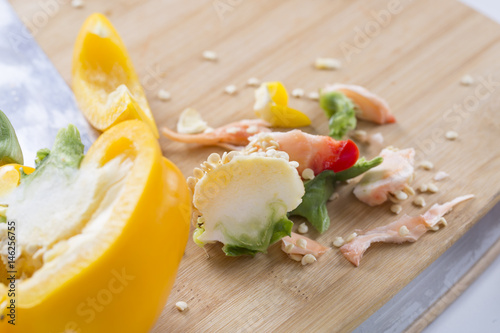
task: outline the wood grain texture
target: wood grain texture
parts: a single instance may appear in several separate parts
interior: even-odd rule
[[[440,193],[425,196],[428,203],[443,202],[462,194],[475,193],[477,198],[456,208],[448,217],[449,226],[438,232],[427,234],[415,244],[394,245],[380,244],[369,249],[359,268],[355,268],[333,249],[315,264],[304,267],[287,259],[276,244],[266,254],[250,258],[226,258],[218,245],[208,246],[209,259],[190,240],[169,300],[153,332],[267,332],[275,331],[345,332],[353,329],[372,314],[453,244],[499,200],[500,180],[500,111],[500,28],[494,23],[456,1],[401,1],[396,14],[386,15],[387,23],[377,24],[372,13],[389,12],[391,1],[262,1],[89,1],[82,10],[73,9],[67,0],[49,15],[38,2],[15,0],[11,2],[26,23],[31,26],[36,39],[69,83],[72,47],[80,26],[89,13],[97,11],[107,14],[122,36],[144,85],[158,125],[174,128],[180,111],[188,106],[198,109],[213,127],[240,119],[253,117],[253,89],[245,87],[246,80],[254,76],[266,81],[281,80],[290,90],[297,87],[313,92],[327,83],[340,82],[360,84],[384,97],[390,104],[398,120],[397,124],[378,127],[361,121],[359,127],[372,133],[381,132],[387,144],[403,148],[416,147],[418,160],[431,160],[437,168],[433,172],[417,170],[415,185],[429,181],[437,170],[447,171],[452,177],[439,183]],[[352,196],[352,184],[339,189],[340,199],[328,204],[333,226],[322,236],[310,231],[309,235],[328,245],[338,235],[346,236],[354,230],[382,225],[395,220],[387,204],[371,209]],[[186,176],[215,149],[176,144],[161,137],[160,142],[165,155],[177,164]],[[327,134],[327,124],[318,104],[306,99],[292,99],[291,104],[309,115],[313,122],[307,132]],[[317,71],[311,65],[317,56],[337,57],[344,62],[339,71]],[[479,82],[467,88],[458,83],[465,73],[495,83],[485,84]],[[216,51],[221,59],[216,63],[202,61],[201,52],[208,49]],[[172,92],[172,100],[164,104],[155,97],[159,87]],[[240,90],[236,96],[227,96],[222,90],[229,84],[236,84]],[[180,300],[186,301],[191,308],[180,314],[173,305]],[[460,137],[454,142],[444,140],[446,130],[456,130]],[[375,156],[380,148],[362,146],[362,153],[369,157]],[[346,43],[358,49],[347,58],[341,48]],[[423,213],[408,202],[403,205],[407,214]],[[222,3],[227,11],[220,16],[214,6]],[[371,37],[361,38],[359,30],[370,30]],[[46,13],[46,22],[39,19],[41,12]]]

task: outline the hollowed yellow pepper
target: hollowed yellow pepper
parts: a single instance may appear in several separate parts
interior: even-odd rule
[[[75,96],[82,111],[92,126],[99,130],[104,131],[122,121],[132,119],[141,119],[150,127],[156,138],[160,137],[144,92],[124,44],[118,33],[110,22],[104,15],[96,13],[88,17],[81,29],[76,41],[74,49],[72,73],[72,85]]]
[[[190,211],[190,196],[183,176],[175,165],[162,156],[158,141],[142,121],[130,120],[121,123],[104,132],[91,147],[81,163],[80,168],[101,168],[117,157],[131,162],[116,200],[112,202],[107,215],[102,213],[104,227],[97,236],[81,246],[82,250],[73,252],[74,257],[48,272],[42,268],[29,277],[18,279],[15,289],[15,326],[10,324],[8,286],[0,284],[0,312],[4,318],[0,322],[0,332],[57,332],[148,332],[161,312],[173,283],[188,238]]]

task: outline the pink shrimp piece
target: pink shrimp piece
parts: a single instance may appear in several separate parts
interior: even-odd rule
[[[270,124],[260,119],[256,119],[254,120],[244,120],[236,122],[217,128],[210,132],[195,134],[184,134],[176,132],[165,127],[162,128],[163,135],[172,140],[187,143],[193,143],[205,145],[221,145],[227,148],[227,145],[242,146],[247,145],[249,141],[248,138],[258,133],[265,132],[270,132]]]
[[[350,140],[342,141],[337,141],[327,136],[313,135],[297,130],[293,130],[288,132],[274,132],[267,134],[263,134],[262,136],[270,135],[279,145],[279,150],[286,152],[289,156],[291,160],[299,163],[298,171],[300,175],[305,168],[313,169],[315,176],[325,170],[331,170],[338,172],[347,169],[357,162],[359,155],[359,150],[355,143]],[[260,135],[251,138],[251,142],[245,149],[250,149],[257,142],[258,145]]]
[[[334,84],[326,87],[323,91],[327,92],[334,91],[340,91],[354,102],[358,107],[358,118],[380,124],[391,123],[395,123],[396,121],[390,110],[389,106],[386,101],[377,95],[358,85],[338,84]]]
[[[397,220],[387,225],[374,228],[357,236],[351,241],[342,246],[340,250],[345,257],[355,266],[359,266],[362,257],[365,251],[369,248],[371,244],[377,242],[392,243],[415,242],[425,233],[431,228],[435,226],[445,214],[449,212],[456,205],[473,197],[473,195],[464,195],[442,205],[436,204],[431,207],[425,214],[414,217],[404,215]]]
[[[282,251],[288,254],[290,258],[299,261],[307,254],[311,254],[318,258],[331,249],[326,247],[315,241],[306,237],[292,232],[290,237],[288,236],[282,238]],[[299,247],[296,242],[300,239],[304,239],[307,243],[306,248]],[[292,244],[293,246],[290,251],[286,249],[288,244]]]
[[[360,181],[355,187],[353,193],[359,200],[371,206],[380,205],[388,199],[389,194],[399,191],[404,191],[408,188],[414,172],[414,160],[415,152],[413,148],[397,150],[387,148],[382,150],[381,155],[384,160],[380,165],[366,172]]]

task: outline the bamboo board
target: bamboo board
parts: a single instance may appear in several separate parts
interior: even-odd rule
[[[49,7],[41,3],[13,0],[12,4],[66,80],[70,82],[72,47],[80,26],[90,12],[106,13],[123,37],[146,91],[158,125],[174,128],[179,114],[186,106],[198,109],[213,127],[253,116],[253,89],[245,86],[247,78],[257,77],[264,81],[282,81],[289,90],[300,87],[309,92],[333,82],[360,84],[382,96],[389,102],[398,120],[397,124],[378,127],[361,121],[359,128],[383,134],[386,144],[402,148],[413,147],[417,150],[417,161],[430,160],[436,165],[433,172],[417,170],[415,185],[430,181],[436,170],[448,171],[450,179],[439,183],[440,193],[425,196],[429,205],[469,193],[477,194],[477,198],[456,208],[448,217],[449,226],[438,232],[426,235],[415,244],[373,246],[366,254],[359,268],[355,268],[333,249],[315,264],[304,267],[287,259],[276,244],[266,254],[250,258],[226,258],[217,244],[207,248],[211,258],[189,241],[173,291],[153,332],[265,332],[276,331],[343,332],[352,330],[379,308],[453,244],[500,199],[500,151],[496,142],[500,137],[500,62],[500,30],[496,24],[463,5],[452,0],[392,1],[229,1],[87,1],[84,9],[75,9],[66,1],[52,1]],[[385,224],[394,220],[388,204],[371,209],[352,196],[352,184],[339,189],[340,199],[328,204],[333,227],[322,236],[310,231],[309,236],[329,245],[335,236],[346,236],[354,230]],[[177,164],[186,176],[215,149],[183,145],[161,138],[160,142],[165,155]],[[307,113],[314,122],[305,131],[318,134],[327,134],[327,122],[317,103],[304,99],[291,99],[292,106]],[[342,60],[343,67],[336,71],[318,71],[311,66],[317,56],[334,57]],[[204,61],[201,56],[203,50],[216,50],[220,58],[216,63]],[[161,103],[155,96],[160,87],[170,91],[173,100]],[[478,79],[472,86],[464,87],[458,83],[465,73]],[[374,157],[380,147],[361,146],[363,155]],[[191,308],[180,314],[173,305],[180,300],[186,301]],[[224,87],[234,83],[239,89],[235,96],[223,94]],[[411,214],[423,213],[408,201],[404,205],[404,212]],[[457,141],[446,141],[443,134],[449,130],[458,131]]]

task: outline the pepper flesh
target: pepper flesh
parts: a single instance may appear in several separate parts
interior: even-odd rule
[[[124,157],[133,162],[125,180],[123,189],[114,203],[106,222],[108,227],[99,244],[88,253],[75,253],[76,259],[45,276],[38,270],[30,278],[18,279],[16,287],[16,318],[16,326],[8,324],[8,309],[3,309],[4,318],[0,323],[0,332],[8,332],[142,332],[150,329],[161,312],[173,283],[188,238],[190,211],[190,195],[183,176],[173,163],[163,157],[158,142],[146,125],[136,119],[120,123],[102,134],[89,150],[80,167],[96,166],[101,167],[116,157]],[[0,303],[7,301],[8,286],[0,284]]]
[[[83,25],[78,36],[74,49],[72,73],[72,85],[75,96],[84,114],[94,128],[103,131],[123,121],[133,119],[139,119],[147,123],[157,139],[159,136],[158,131],[144,92],[124,44],[116,30],[104,15],[96,13],[90,16]]]

